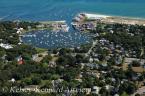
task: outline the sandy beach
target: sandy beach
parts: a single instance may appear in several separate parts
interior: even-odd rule
[[[111,16],[107,15],[95,14],[85,13],[83,14],[87,17],[85,18],[92,19],[99,19],[104,23],[114,23],[127,24],[136,25],[134,24],[141,25],[145,26],[145,19],[143,18],[128,17],[118,16]]]
[[[96,18],[105,18],[112,17],[107,15],[96,14],[84,13],[88,19],[89,18],[93,17]]]

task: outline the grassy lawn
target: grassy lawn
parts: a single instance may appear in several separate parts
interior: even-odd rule
[[[36,47],[36,49],[37,53],[41,53],[47,51],[47,49],[41,48]]]

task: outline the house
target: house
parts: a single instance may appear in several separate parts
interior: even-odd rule
[[[138,79],[138,78],[137,74],[132,75],[132,78],[130,78],[134,81],[137,81]]]
[[[118,65],[122,63],[122,56],[116,56],[115,61],[116,64]]]
[[[145,69],[144,68],[140,66],[141,67],[132,67],[132,70],[135,72],[140,73],[145,72]]]
[[[91,23],[87,23],[86,25],[86,29],[89,30],[95,30],[96,27],[95,24]]]
[[[22,56],[20,56],[16,58],[17,60],[17,64],[20,65],[24,64],[24,60],[23,60]]]
[[[106,74],[108,72],[104,71],[101,71],[102,74]]]
[[[18,45],[21,45],[23,43],[19,42]]]
[[[111,78],[111,79],[112,82],[116,82],[116,79],[115,78]]]
[[[39,57],[38,54],[34,54],[36,55],[32,55],[32,60],[34,61]]]
[[[144,86],[140,88],[134,93],[136,94],[140,94],[140,96],[145,96],[145,86]]]
[[[94,61],[93,58],[90,58],[89,61],[91,63]]]
[[[113,34],[115,32],[112,30],[110,30],[110,33]]]
[[[125,63],[128,64],[132,63],[132,61],[140,61],[141,65],[145,63],[145,59],[132,58],[125,58]]]
[[[56,62],[52,61],[50,61],[49,64],[50,67],[55,67],[56,66]]]
[[[98,58],[94,58],[94,59],[95,62],[99,62],[99,59]]]
[[[108,66],[107,61],[106,63],[102,63],[101,66],[103,67],[107,67]]]
[[[75,79],[76,81],[81,82],[82,82],[82,79]]]
[[[93,86],[92,91],[92,93],[97,94],[99,94],[99,92],[101,88],[97,86]]]
[[[44,28],[45,27],[44,24],[40,24],[40,25],[35,26],[38,28]]]
[[[22,28],[20,28],[16,30],[18,31],[15,33],[19,34],[23,33],[21,32],[25,30]]]
[[[0,47],[7,49],[9,49],[13,48],[11,45],[7,44],[0,43]]]
[[[13,77],[10,81],[13,83],[16,81]]]
[[[89,63],[85,65],[89,67],[93,69],[95,69],[93,68],[99,69],[99,65],[94,63]]]
[[[115,94],[114,96],[119,96],[119,94]]]

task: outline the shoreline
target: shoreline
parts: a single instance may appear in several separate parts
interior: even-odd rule
[[[36,28],[25,30],[22,31],[21,35],[24,35],[26,33],[36,31],[40,31],[45,30],[57,32],[61,31],[61,30],[65,32],[68,32],[69,29],[67,24],[65,20],[60,20],[62,21],[36,21],[40,24],[36,26],[38,28]],[[35,21],[26,21],[29,22],[37,22]]]
[[[141,17],[133,16],[126,16],[124,15],[125,16],[121,15],[108,14],[101,13],[89,12],[81,12],[81,13],[94,14],[99,16],[100,15],[112,17],[125,18],[132,19],[145,20],[145,17]],[[79,13],[78,12],[78,14],[79,14]]]
[[[74,29],[76,29],[80,31],[81,32],[96,30],[97,25],[98,23],[113,24],[121,24],[130,25],[134,25],[145,26],[145,19],[138,18],[128,17],[118,16],[114,16],[101,14],[95,13],[97,14],[93,13],[81,12],[82,13],[78,13],[73,19],[71,23]]]
[[[120,15],[110,14],[100,13],[92,12],[88,12],[82,11],[84,12],[76,13],[78,14],[74,16],[76,16],[81,13],[83,13],[95,15],[102,16],[100,15],[104,16],[113,17],[121,18],[132,19],[141,20],[145,20],[145,17],[131,16]],[[24,19],[18,21],[34,22],[39,22],[45,24],[51,23],[49,24],[53,23],[57,23],[60,22],[58,23],[62,22],[66,22],[66,20],[60,20],[56,21],[48,20],[50,21],[46,20],[24,20],[26,19],[22,20]],[[0,22],[3,21],[8,21],[10,20],[6,20],[2,17],[0,17]],[[15,20],[11,20],[13,21],[17,21],[17,19]]]
[[[90,13],[85,12],[81,13],[78,13],[74,18],[72,24],[73,22],[75,26],[76,25],[80,23],[85,23],[87,21],[91,21],[95,23],[96,21],[96,23],[99,22],[111,24],[115,24],[116,23],[121,24],[136,25],[141,25],[145,26],[145,17],[144,19],[131,17],[118,16],[114,16],[101,14],[95,13],[97,14],[93,13]]]

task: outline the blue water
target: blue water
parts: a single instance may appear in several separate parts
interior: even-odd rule
[[[145,18],[145,0],[0,0],[0,17],[6,19],[10,19],[10,20],[14,19],[33,20],[41,20],[39,21],[46,20],[61,20],[59,19],[69,20],[77,13],[82,11],[89,12],[105,14],[118,15],[125,16],[138,17]]]
[[[132,17],[145,18],[145,0],[0,0],[0,20],[27,20],[36,21],[55,20],[65,20],[68,22],[69,26],[72,19],[77,13],[82,12],[97,13],[111,15],[125,16]],[[46,48],[54,47],[61,47],[60,44],[62,45],[65,44],[65,41],[61,40],[59,42],[55,42],[55,46],[49,41],[57,40],[56,39],[58,38],[54,38],[56,34],[51,34],[53,33],[49,32],[43,31],[45,32],[37,32],[40,34],[37,34],[39,39],[40,40],[41,40],[39,36],[43,37],[46,35],[45,34],[49,33],[52,38],[46,38],[42,41],[46,41],[50,42],[48,45],[45,45],[44,43],[43,47],[48,47]],[[75,39],[67,39],[65,40],[70,42],[70,43],[78,41],[78,47],[83,40],[84,42],[82,43],[86,43],[85,40],[87,41],[88,40],[89,41],[87,37],[83,37],[85,36],[85,34],[81,34],[77,32],[74,32],[75,33],[80,35],[73,35],[73,29],[72,31],[71,29],[69,33],[60,33],[58,34],[62,34],[66,37],[70,36],[70,33],[72,38],[78,38],[77,40]],[[35,38],[31,37],[33,38],[23,38],[26,43],[30,43],[35,46],[41,47],[41,45],[38,41],[38,45],[34,40]],[[75,45],[72,44],[72,46],[77,45],[77,43],[73,44]],[[33,33],[32,31],[31,35]],[[70,44],[67,45],[70,46]]]
[[[25,41],[25,43],[35,45],[36,47],[47,48],[61,48],[59,47],[63,48],[72,47],[70,48],[81,46],[79,45],[85,44],[91,42],[91,36],[90,38],[89,34],[84,34],[80,32],[49,32],[45,30],[43,31],[39,31],[35,32],[35,35],[37,36],[35,37],[28,37],[27,36],[32,35],[34,34],[34,32],[30,32],[27,34],[25,38],[23,38],[23,41]]]

